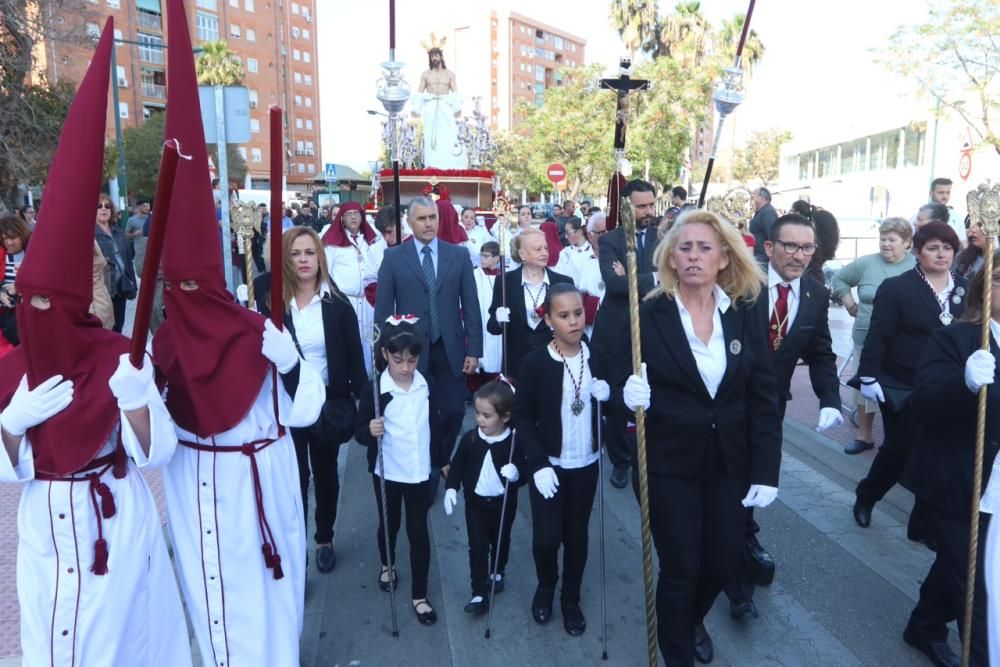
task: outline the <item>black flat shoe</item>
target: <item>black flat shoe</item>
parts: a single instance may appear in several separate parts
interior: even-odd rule
[[[856,439],[844,448],[844,453],[850,455],[855,455],[874,448],[874,442],[870,443],[859,439]]]
[[[583,634],[586,628],[586,621],[581,609],[577,604],[572,606],[562,606],[562,612],[565,631],[572,636],[579,636]]]
[[[504,574],[499,573],[495,576],[497,577],[493,589],[493,593],[496,594],[503,592],[505,587],[505,583]]]
[[[714,648],[712,640],[705,628],[704,624],[700,624],[694,627],[694,656],[700,663],[705,664],[711,663],[714,657]]]
[[[749,559],[750,570],[755,583],[760,586],[768,586],[773,582],[775,571],[775,564],[773,560],[766,550],[760,544],[755,535],[748,537],[746,544],[746,548]]]
[[[755,618],[759,617],[759,613],[752,598],[743,600],[730,602],[730,615],[733,620],[740,621],[749,616]]]
[[[871,516],[873,507],[863,504],[860,500],[856,500],[852,510],[855,521],[859,526],[867,528],[871,523]]]
[[[382,565],[378,580],[379,587],[382,591],[387,592],[390,590],[390,580],[388,567]],[[398,586],[398,574],[393,570],[392,577],[392,589],[395,590]]]
[[[615,465],[613,471],[610,477],[610,484],[616,488],[623,489],[628,485],[630,469],[627,464]]]
[[[554,590],[549,590],[538,587],[534,595],[532,605],[532,615],[535,621],[540,624],[545,624],[552,618],[552,607],[554,596]]]
[[[481,615],[487,612],[489,607],[489,603],[486,597],[482,596],[475,596],[467,603],[464,608],[465,613],[468,613],[476,615]]]
[[[323,573],[327,573],[333,570],[336,565],[336,556],[332,545],[323,545],[316,548],[316,565],[319,572]]]
[[[957,655],[951,650],[946,641],[927,641],[919,640],[909,626],[904,630],[903,637],[904,642],[921,652],[930,660],[932,664],[938,667],[960,667],[961,661]]]
[[[419,622],[423,625],[432,625],[436,623],[437,617],[434,610],[426,599],[413,601],[412,605]],[[420,611],[421,607],[426,611]]]

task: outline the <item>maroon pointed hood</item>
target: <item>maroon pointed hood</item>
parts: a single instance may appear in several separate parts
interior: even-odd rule
[[[38,222],[15,282],[24,302],[16,309],[22,344],[0,361],[0,408],[6,407],[25,373],[32,388],[56,374],[74,381],[75,399],[67,409],[28,431],[34,454],[36,471],[63,476],[86,466],[101,449],[118,421],[118,406],[107,384],[129,342],[122,335],[102,329],[100,321],[89,314],[93,285],[94,219],[101,188],[111,51],[114,31],[113,20],[108,18],[89,67],[78,88],[66,118],[48,173]],[[48,297],[49,307],[43,311],[30,304],[33,295]]]
[[[170,46],[168,50],[166,136],[178,141],[182,155],[192,158],[179,161],[164,243],[163,274],[170,287],[164,291],[167,319],[153,338],[154,360],[168,382],[167,406],[176,424],[203,438],[232,429],[247,415],[260,390],[270,363],[261,355],[261,340],[264,324],[263,316],[237,305],[225,285],[219,227],[217,223],[189,29],[183,0],[167,0],[167,21],[170,32]],[[180,281],[197,281],[198,289],[189,292],[180,288]]]

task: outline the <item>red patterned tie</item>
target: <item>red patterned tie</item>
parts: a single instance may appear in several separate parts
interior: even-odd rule
[[[791,287],[780,283],[776,286],[778,291],[778,296],[775,302],[773,311],[769,325],[768,335],[769,341],[772,351],[777,351],[787,333],[788,297]]]

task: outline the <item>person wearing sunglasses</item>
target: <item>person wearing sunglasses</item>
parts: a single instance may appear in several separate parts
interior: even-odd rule
[[[137,297],[137,284],[131,248],[120,225],[115,224],[115,207],[110,197],[102,193],[98,200],[96,218],[95,238],[109,267],[108,284],[114,311],[114,331],[120,333],[124,327],[126,302]]]

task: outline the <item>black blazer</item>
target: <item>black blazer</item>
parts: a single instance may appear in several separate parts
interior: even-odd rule
[[[499,471],[509,460],[518,468],[519,480],[510,484],[510,488],[516,491],[517,486],[526,482],[528,474],[523,448],[518,440],[510,435],[502,441],[490,445],[479,436],[477,428],[473,428],[464,434],[451,461],[445,488],[457,490],[461,484],[468,499],[475,494],[475,490],[485,457],[489,454],[498,477],[504,481]],[[511,451],[512,439],[514,446],[513,458],[511,460]]]
[[[531,473],[550,465],[548,457],[559,457],[562,446],[561,404],[564,370],[563,364],[553,359],[545,346],[531,351],[524,359],[519,372],[512,419],[517,432],[517,443],[522,449],[526,458],[527,471]],[[607,378],[607,361],[601,350],[590,346],[589,369],[594,380]],[[598,410],[592,409],[592,434],[596,435],[597,429]],[[594,452],[599,448],[595,437],[593,444]]]
[[[355,434],[355,441],[368,448],[367,455],[369,472],[374,473],[378,451],[376,438],[371,435],[368,423],[375,418],[374,399],[372,382],[370,379],[365,385],[359,403]],[[428,388],[430,439],[430,459],[432,468],[441,468],[447,464],[450,453],[450,447],[441,436],[442,430],[442,422],[440,414],[440,401],[431,378],[425,376]],[[386,407],[394,397],[389,393],[381,393],[379,415],[384,414]]]
[[[828,291],[824,286],[806,275],[800,279],[800,290],[798,311],[779,349],[773,353],[772,359],[777,379],[780,411],[783,417],[786,401],[790,399],[790,383],[799,359],[803,360],[809,368],[811,384],[822,408],[840,409],[841,405],[839,380],[836,367],[836,356],[833,351],[828,319]],[[761,301],[768,295],[762,293]]]
[[[507,326],[506,364],[508,374],[515,378],[526,355],[534,349],[545,346],[552,338],[551,331],[542,318],[535,327],[531,327],[526,314],[526,306],[523,285],[523,266],[503,274],[507,292],[507,306],[510,310],[510,321]],[[496,308],[503,306],[501,281],[494,281],[494,290],[492,302],[489,308],[489,319],[487,323],[487,331],[495,336],[503,333],[503,325],[495,319]],[[573,282],[571,278],[547,268],[546,272],[550,285]]]
[[[646,414],[647,467],[651,475],[691,478],[702,477],[713,458],[718,457],[729,476],[756,484],[778,486],[782,432],[779,414],[777,385],[766,335],[767,303],[763,295],[754,305],[733,303],[721,316],[726,348],[726,369],[714,400],[709,394],[702,380],[680,319],[677,303],[664,294],[641,305],[640,314],[643,359],[646,363],[651,392],[651,405]]]
[[[611,267],[616,260],[627,270],[626,253],[626,242],[623,228],[619,227],[601,236],[599,243],[599,267],[606,292],[597,314],[593,330],[593,345],[604,350],[613,366],[612,371],[616,377],[606,379],[613,385],[621,384],[631,371],[630,323],[627,273],[624,277],[617,275]],[[648,225],[643,262],[638,268],[638,288],[640,301],[654,286],[654,274],[656,270],[653,257],[657,242],[656,238],[657,230],[653,225]]]
[[[970,511],[978,397],[965,386],[964,371],[966,360],[975,350],[980,349],[980,325],[960,322],[940,329],[930,337],[918,369],[915,389],[907,405],[913,418],[920,420],[921,437],[915,442],[902,479],[904,485],[923,501],[948,515],[969,520]],[[993,384],[988,388],[982,488],[986,488],[994,460],[1000,450],[1000,386]],[[1000,360],[1000,349],[991,339],[991,353]]]
[[[870,326],[862,351],[858,372],[859,376],[875,377],[881,382],[893,380],[911,387],[915,384],[918,364],[925,347],[932,334],[944,326],[940,319],[941,308],[934,294],[914,269],[887,279],[877,288]],[[964,311],[964,303],[967,281],[958,276],[949,304],[951,314],[957,320]],[[961,299],[955,304],[954,297]]]

